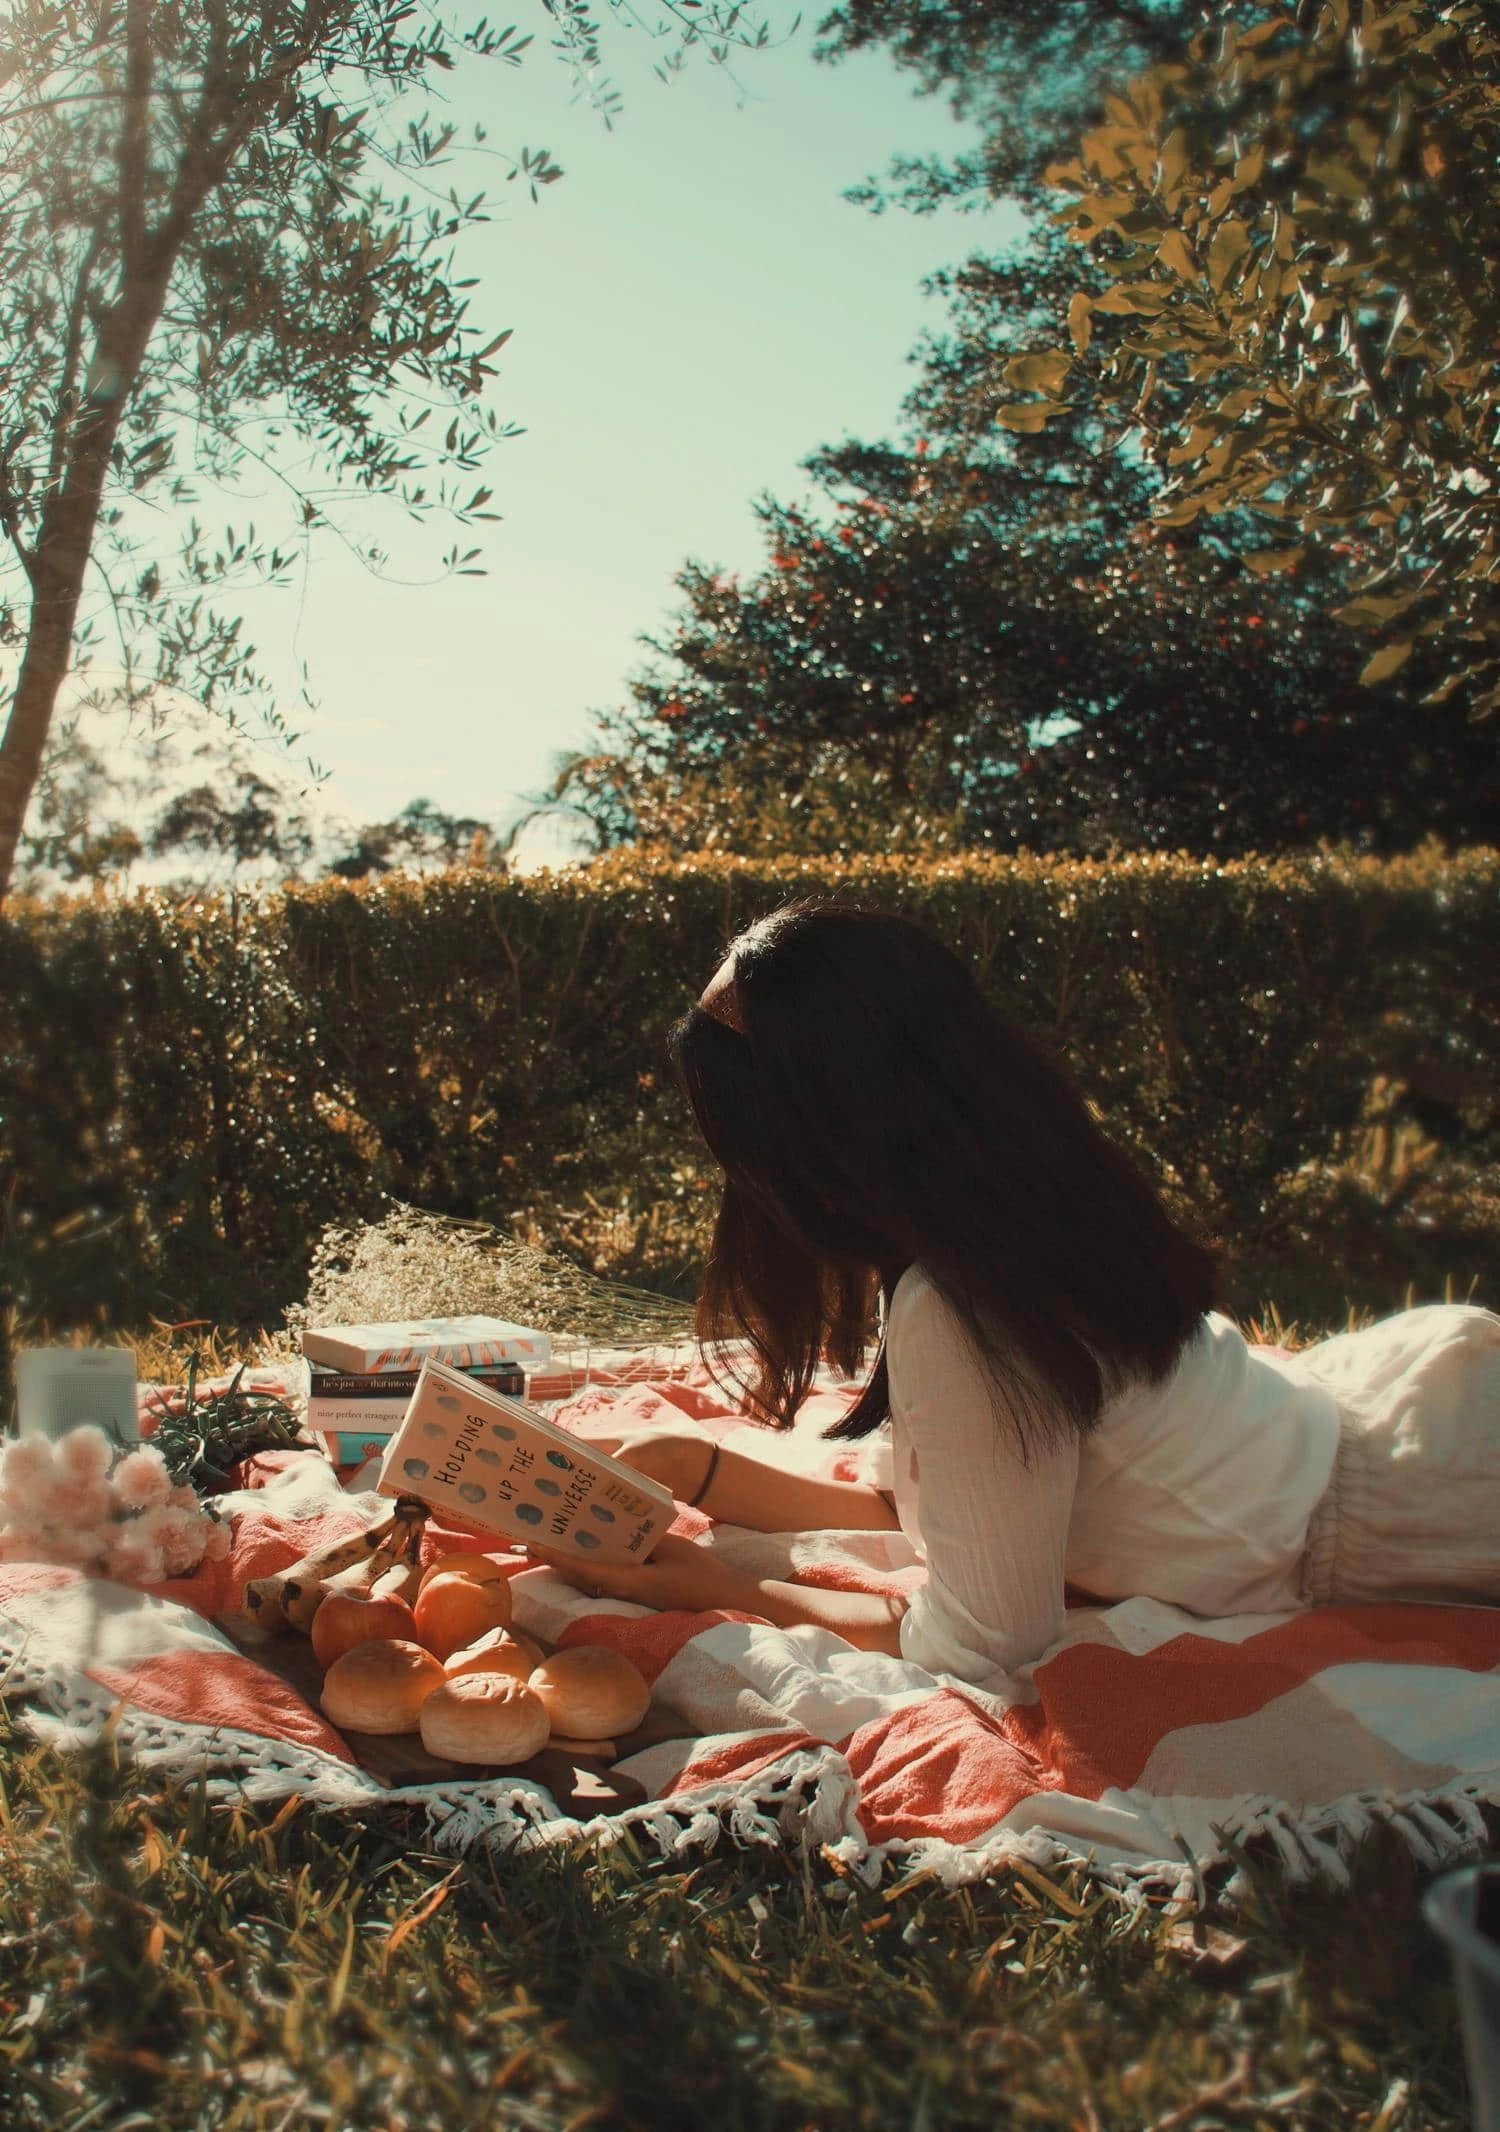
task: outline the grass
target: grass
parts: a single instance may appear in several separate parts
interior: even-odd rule
[[[227,1806],[122,1763],[110,1745],[68,1756],[38,1746],[0,1705],[0,2124],[6,2132],[421,2131],[478,2125],[544,2132],[940,2132],[940,2128],[1057,2127],[1059,2132],[1210,2132],[1210,2128],[1455,2132],[1469,2123],[1448,1961],[1420,1920],[1421,1879],[1400,1839],[1383,1834],[1360,1854],[1350,1890],[1290,1889],[1269,1858],[1241,1860],[1247,1891],[1232,1909],[1219,1897],[1196,1925],[1069,1873],[1019,1868],[966,1890],[892,1872],[871,1891],[826,1858],[755,1849],[663,1862],[645,1845],[480,1856],[460,1863],[431,1853],[424,1825],[405,1808],[335,1816],[301,1804]],[[249,1344],[204,1328],[160,1329],[138,1344],[143,1374],[178,1375],[192,1341],[215,1368],[243,1359]],[[1306,1333],[1267,1314],[1259,1333],[1298,1344]]]
[[[13,2132],[369,2127],[389,2132],[482,2124],[560,2132],[617,2126],[624,2132],[809,2132],[1021,2125],[1187,2132],[1214,2126],[1456,2128],[1466,2124],[1454,2006],[1443,1957],[1420,1925],[1416,1871],[1394,1838],[1363,1853],[1352,1892],[1291,1891],[1256,1866],[1246,1907],[1222,1919],[1227,1968],[1194,1951],[1191,1928],[1070,1874],[1019,1871],[965,1891],[924,1880],[867,1891],[822,1859],[755,1850],[672,1864],[630,1849],[439,1859],[395,1809],[362,1824],[300,1806],[223,1808],[122,1767],[108,1748],[62,1760],[11,1730],[0,1743],[0,2120]]]

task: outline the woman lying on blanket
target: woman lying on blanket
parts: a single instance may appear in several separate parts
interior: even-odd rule
[[[1036,1658],[1062,1629],[1065,1601],[1149,1596],[1209,1617],[1378,1599],[1500,1600],[1500,1319],[1476,1307],[1423,1307],[1294,1355],[1251,1345],[1213,1305],[1215,1257],[1177,1223],[1053,1063],[988,1004],[969,968],[922,927],[893,915],[819,904],[784,908],[742,935],[673,1039],[681,1078],[726,1181],[697,1322],[706,1339],[747,1338],[759,1364],[752,1401],[764,1417],[788,1426],[823,1356],[854,1372],[878,1284],[885,1336],[869,1383],[833,1436],[862,1439],[889,1421],[890,1469],[865,1486],[799,1477],[689,1434],[647,1433],[621,1444],[622,1455],[719,1520],[768,1531],[900,1526],[925,1557],[929,1579],[908,1602],[749,1578],[688,1541],[668,1539],[645,1566],[569,1574],[594,1589],[659,1608],[737,1608],[785,1625],[805,1623],[980,1684]]]

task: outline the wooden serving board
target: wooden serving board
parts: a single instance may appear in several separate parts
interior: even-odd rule
[[[429,1753],[418,1734],[376,1735],[336,1728],[359,1766],[388,1788],[456,1780],[481,1781],[504,1776],[526,1777],[547,1787],[561,1812],[583,1818],[641,1803],[648,1796],[641,1783],[616,1771],[602,1758],[549,1748],[517,1765],[465,1764]],[[294,1688],[313,1709],[319,1709],[323,1672],[306,1637],[299,1634],[272,1635],[242,1614],[225,1614],[216,1623],[245,1654]],[[624,1756],[660,1739],[683,1736],[690,1728],[674,1713],[653,1709],[641,1729],[615,1742],[616,1753]]]

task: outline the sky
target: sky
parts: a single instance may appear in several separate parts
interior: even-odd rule
[[[500,187],[497,218],[466,245],[476,322],[513,329],[490,401],[524,435],[497,446],[484,472],[503,522],[482,530],[487,576],[431,583],[449,533],[435,527],[413,544],[398,516],[370,510],[358,530],[387,540],[408,586],[375,581],[329,539],[316,548],[304,584],[243,603],[266,667],[291,696],[304,661],[318,708],[302,721],[306,747],[327,773],[322,802],[350,820],[384,819],[420,795],[446,810],[508,824],[547,782],[559,752],[586,742],[592,714],[622,702],[644,633],[662,628],[674,605],[673,575],[688,557],[747,572],[760,558],[753,498],[802,490],[799,461],[824,442],[896,433],[918,332],[941,321],[941,304],[922,296],[923,277],[1005,234],[1006,216],[873,214],[842,199],[844,189],[885,168],[893,152],[955,151],[969,139],[940,103],[920,97],[881,54],[819,66],[807,24],[777,49],[743,56],[736,84],[700,60],[665,86],[654,78],[649,41],[626,33],[610,39],[608,71],[625,98],[613,132],[573,98],[568,72],[538,41],[521,70],[471,69],[456,114],[483,117],[495,147],[548,147],[566,174],[533,205],[519,184]],[[496,164],[479,163],[472,187],[495,182]]]

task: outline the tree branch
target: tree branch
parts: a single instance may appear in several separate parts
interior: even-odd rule
[[[130,90],[110,87],[59,93],[0,110],[0,129],[20,119],[42,115],[62,106],[86,103],[113,103],[128,99]],[[177,95],[177,89],[170,87],[166,89],[153,89],[147,94],[168,97]]]
[[[45,494],[54,494],[62,478],[66,454],[66,438],[77,409],[77,380],[92,275],[104,243],[104,232],[97,228],[92,236],[69,304],[63,363],[53,429]]]
[[[153,71],[151,31],[154,0],[127,0],[125,30],[126,49],[125,96],[118,150],[120,189],[120,215],[123,285],[130,286],[143,269],[146,251],[150,99]]]
[[[221,0],[210,0],[207,8],[213,32],[213,45],[201,95],[178,166],[167,211],[150,237],[151,271],[166,278],[202,204],[224,176],[244,140],[265,117],[284,85],[313,60],[326,28],[327,0],[309,0],[302,42],[291,49],[280,66],[249,80],[232,78],[227,66],[229,43],[228,17]]]
[[[19,504],[12,487],[9,458],[0,448],[0,525],[11,541],[29,581],[35,584],[35,567],[33,555],[22,540]]]

